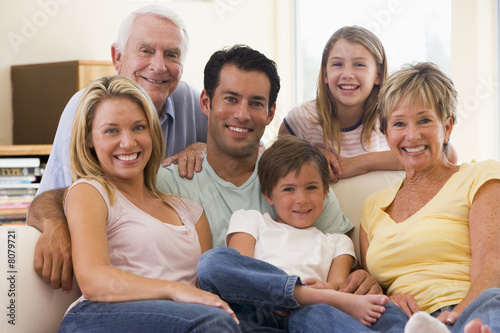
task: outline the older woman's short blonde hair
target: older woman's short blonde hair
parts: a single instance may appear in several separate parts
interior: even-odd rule
[[[152,151],[151,156],[144,169],[144,179],[146,188],[159,198],[164,198],[163,194],[156,189],[156,179],[157,173],[165,154],[165,145],[161,127],[156,110],[145,90],[137,83],[123,76],[115,75],[98,78],[90,83],[83,93],[74,117],[69,153],[70,169],[73,181],[83,178],[96,180],[104,186],[112,204],[114,200],[115,186],[108,181],[93,148],[91,146],[92,123],[94,119],[97,107],[102,101],[113,98],[121,98],[130,100],[138,104],[144,112],[150,131],[152,142]]]
[[[451,79],[439,69],[437,65],[429,62],[423,62],[406,66],[390,75],[381,91],[378,108],[380,123],[380,130],[385,135],[387,131],[387,122],[390,115],[398,106],[407,105],[417,103],[423,107],[427,107],[435,110],[440,119],[444,122],[450,117],[455,125],[456,121],[457,92]]]

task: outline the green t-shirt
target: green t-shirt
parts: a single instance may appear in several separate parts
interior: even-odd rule
[[[157,180],[157,188],[164,192],[178,194],[182,197],[198,202],[204,209],[212,232],[212,243],[214,248],[226,246],[224,241],[232,213],[239,209],[256,210],[262,213],[269,213],[272,218],[276,220],[276,213],[274,209],[265,199],[260,190],[260,185],[257,173],[257,163],[253,173],[243,185],[238,187],[231,183],[223,180],[216,174],[205,158],[202,165],[202,171],[194,174],[193,180],[179,177],[177,165],[172,165],[167,168],[160,168]],[[341,211],[339,203],[331,188],[324,202],[323,212],[314,225],[325,233],[345,233],[354,227]]]

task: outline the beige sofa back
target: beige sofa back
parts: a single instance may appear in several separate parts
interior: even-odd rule
[[[356,254],[359,263],[360,258],[359,245],[359,239],[360,217],[363,203],[368,195],[395,184],[403,179],[405,175],[405,171],[372,171],[372,172],[354,177],[339,180],[336,184],[331,185],[339,201],[341,208],[344,213],[351,221],[355,227],[349,234],[355,246]]]

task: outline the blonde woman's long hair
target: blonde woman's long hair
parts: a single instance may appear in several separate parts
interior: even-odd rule
[[[91,146],[92,125],[97,107],[102,101],[112,98],[123,98],[128,99],[138,104],[144,112],[150,131],[152,142],[152,149],[151,156],[144,169],[144,180],[146,188],[156,197],[165,200],[165,195],[156,188],[156,179],[158,170],[164,157],[165,144],[161,127],[156,110],[145,90],[135,82],[123,76],[114,75],[99,78],[90,83],[83,93],[75,113],[72,130],[69,153],[70,169],[73,182],[82,178],[98,181],[105,189],[112,205],[114,203],[116,187],[107,179],[94,150]]]
[[[324,81],[326,74],[326,67],[330,53],[335,43],[340,39],[344,39],[352,43],[359,44],[365,47],[371,54],[375,60],[380,78],[380,85],[375,85],[370,94],[365,102],[362,120],[363,127],[360,140],[362,146],[366,151],[366,146],[369,144],[372,131],[378,131],[376,124],[378,118],[377,109],[377,104],[380,88],[383,84],[387,76],[388,71],[387,66],[386,54],[382,44],[376,35],[364,28],[357,26],[346,26],[338,30],[330,37],[325,46],[323,51],[320,71],[317,82],[316,105],[319,118],[317,123],[321,126],[323,133],[323,142],[326,148],[330,150],[336,149],[340,155],[341,127],[338,120],[338,108],[335,100],[328,86]],[[334,137],[337,143],[337,147],[333,147],[333,141]]]

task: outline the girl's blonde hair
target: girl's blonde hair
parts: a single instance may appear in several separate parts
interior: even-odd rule
[[[326,74],[326,69],[329,55],[335,43],[341,39],[364,46],[371,54],[376,62],[377,70],[379,74],[380,84],[374,86],[364,105],[364,110],[362,118],[363,127],[360,139],[361,145],[366,150],[365,145],[369,144],[372,131],[377,131],[376,125],[377,119],[377,104],[380,88],[386,79],[388,70],[386,56],[384,48],[381,42],[375,34],[364,28],[357,26],[347,26],[338,30],[330,37],[325,46],[323,51],[320,71],[317,83],[316,105],[319,116],[318,123],[322,128],[323,134],[323,143],[327,149],[335,149],[332,146],[333,138],[335,138],[337,143],[337,151],[340,155],[341,127],[337,119],[338,113],[338,108],[335,100],[328,86],[324,81]]]
[[[94,149],[91,146],[92,123],[98,106],[102,101],[113,98],[128,99],[138,104],[144,112],[150,131],[152,142],[152,149],[151,156],[144,169],[144,181],[146,187],[156,198],[165,199],[165,195],[156,188],[156,179],[158,170],[164,157],[165,145],[162,131],[157,112],[145,90],[135,82],[123,76],[115,75],[98,78],[90,83],[84,91],[75,113],[73,122],[69,153],[70,169],[73,182],[81,178],[96,180],[104,187],[112,204],[114,203],[116,187],[107,180]]]

